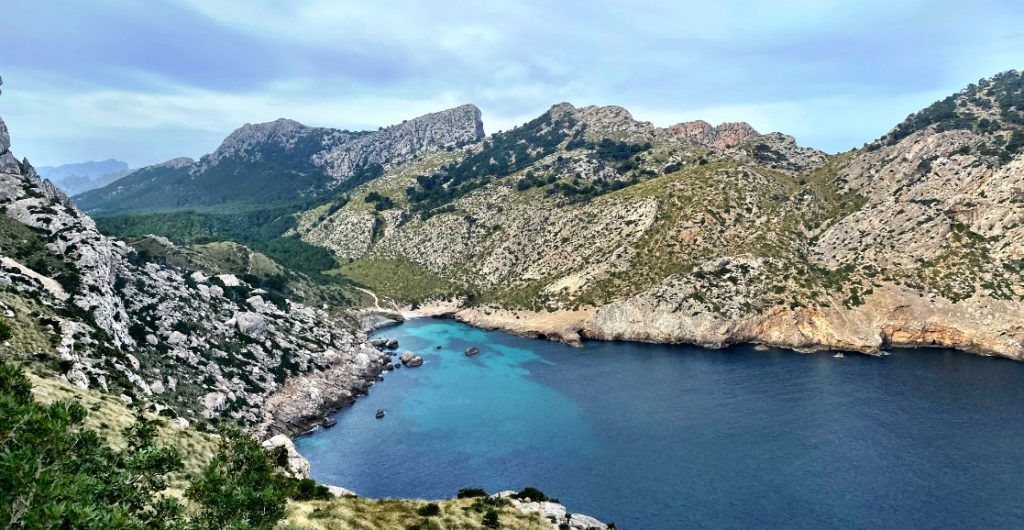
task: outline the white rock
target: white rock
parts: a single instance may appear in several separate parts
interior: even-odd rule
[[[272,448],[283,447],[287,453],[287,462],[286,469],[289,475],[297,479],[302,479],[309,478],[309,462],[300,454],[296,450],[294,444],[290,438],[283,434],[279,434],[261,443],[264,448]]]
[[[238,278],[232,274],[224,274],[216,276],[225,286],[230,287],[236,287],[241,286],[242,282]]]
[[[188,337],[182,333],[178,331],[172,331],[167,341],[171,344],[180,344],[184,342]]]
[[[259,338],[265,335],[267,328],[266,322],[262,316],[258,314],[250,312],[239,312],[234,317],[235,323],[239,332],[251,337]]]

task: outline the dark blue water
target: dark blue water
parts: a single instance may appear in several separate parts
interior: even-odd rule
[[[573,511],[587,513],[627,529],[673,529],[685,527],[1024,527],[1024,364],[946,351],[899,351],[887,357],[811,355],[740,348],[718,351],[689,347],[589,342],[584,349],[479,330],[449,320],[417,320],[380,332],[425,357],[424,366],[392,372],[355,405],[335,415],[337,427],[297,439],[299,450],[310,459],[314,478],[373,497],[445,498],[470,485],[496,491],[533,485],[558,498]],[[481,347],[482,353],[469,359],[461,353],[469,346]],[[388,410],[385,420],[373,418],[378,407]]]

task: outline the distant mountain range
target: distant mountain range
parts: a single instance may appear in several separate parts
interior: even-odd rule
[[[105,186],[127,175],[131,170],[125,162],[113,158],[101,161],[91,161],[66,164],[58,166],[44,166],[36,168],[37,172],[70,195],[81,193],[93,189]]]

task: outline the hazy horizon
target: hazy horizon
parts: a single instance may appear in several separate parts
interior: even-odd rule
[[[898,5],[879,2],[795,1],[782,8],[765,7],[756,2],[684,3],[668,7],[644,2],[530,3],[483,6],[460,1],[434,7],[402,2],[377,5],[310,0],[282,5],[259,1],[241,9],[231,2],[188,0],[131,4],[118,0],[80,3],[15,1],[5,8],[12,23],[0,59],[4,82],[0,112],[14,133],[13,151],[40,166],[113,158],[138,167],[180,156],[197,157],[213,150],[226,135],[243,124],[290,118],[312,126],[369,130],[465,103],[479,105],[488,134],[523,123],[557,103],[617,105],[658,126],[699,119],[711,122],[746,121],[762,132],[778,131],[795,136],[800,144],[831,152],[844,151],[875,139],[911,113],[986,76],[1022,66],[1024,6],[994,1],[975,3],[909,1]]]

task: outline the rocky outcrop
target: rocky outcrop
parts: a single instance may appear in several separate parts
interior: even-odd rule
[[[315,156],[315,161],[325,168],[325,172],[341,183],[349,178],[357,168],[375,164],[388,168],[397,166],[430,149],[454,148],[477,142],[484,136],[480,110],[474,105],[463,105],[451,109],[426,115],[342,142]]]
[[[1024,307],[1021,303],[976,299],[955,303],[939,298],[929,298],[911,289],[897,286],[884,286],[877,289],[857,308],[847,308],[837,304],[827,307],[793,309],[777,307],[744,319],[729,319],[702,312],[695,314],[669,306],[648,293],[600,308],[583,326],[583,335],[592,339],[694,344],[714,348],[735,344],[755,343],[807,352],[837,350],[879,354],[892,347],[933,347],[952,348],[984,355],[995,355],[1024,361]]]
[[[365,394],[387,362],[390,356],[364,344],[357,347],[354,355],[331,351],[325,355],[326,369],[310,372],[288,379],[281,388],[263,402],[262,419],[253,431],[258,438],[281,434],[299,434],[317,426],[329,412],[348,406],[359,396]]]
[[[310,464],[297,450],[292,440],[287,436],[283,434],[278,434],[262,442],[262,447],[273,450],[280,450],[285,452],[285,465],[283,466],[287,476],[297,479],[308,479],[310,476]]]
[[[716,127],[702,120],[682,123],[665,128],[664,130],[668,135],[685,138],[705,146],[720,150],[733,148],[752,138],[761,136],[756,130],[745,122],[723,123]]]
[[[0,276],[0,289],[8,316],[31,327],[14,331],[55,337],[37,346],[33,359],[61,367],[61,376],[82,388],[95,387],[126,396],[135,406],[169,411],[173,416],[196,425],[222,416],[275,433],[295,432],[308,417],[322,416],[362,392],[385,365],[388,357],[365,345],[365,336],[323,311],[288,300],[266,303],[259,292],[230,274],[215,276],[147,261],[126,244],[99,234],[92,219],[81,212],[55,186],[39,178],[28,162],[16,162],[17,166],[0,171],[0,208],[7,217],[33,229],[46,248],[26,247],[37,256],[32,263],[21,263],[10,256],[21,249],[5,247]],[[318,399],[306,397],[297,410],[289,409],[278,395],[298,392],[314,393]],[[12,159],[5,133],[3,157]],[[53,278],[55,263],[61,265],[61,277]],[[35,263],[52,263],[34,271]],[[6,352],[18,356],[29,352]],[[0,132],[7,129],[0,119]]]
[[[518,499],[513,491],[498,492],[493,497],[506,499],[517,509],[527,514],[538,513],[542,519],[550,523],[552,530],[558,530],[567,528],[575,530],[605,530],[610,527],[596,518],[583,514],[569,512],[565,506],[557,502],[549,501],[534,501],[527,499]]]

